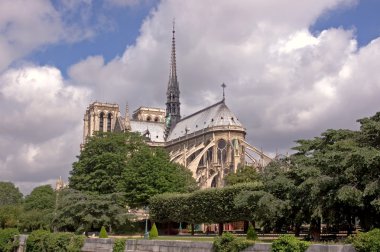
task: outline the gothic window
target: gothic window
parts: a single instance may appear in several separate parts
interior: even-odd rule
[[[159,121],[159,118],[157,117],[155,117],[154,121],[157,122]]]
[[[148,116],[147,119],[147,121],[151,121],[152,120],[150,116]]]
[[[103,132],[104,120],[104,114],[102,111],[99,116],[100,119],[99,124],[99,131],[102,132]]]
[[[107,131],[110,132],[111,130],[112,115],[111,113],[108,113],[107,120]]]
[[[217,158],[218,164],[224,164],[226,162],[227,158],[227,143],[224,139],[220,139],[217,144]]]

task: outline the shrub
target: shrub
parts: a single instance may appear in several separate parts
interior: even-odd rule
[[[17,241],[15,241],[14,237],[19,234],[19,231],[15,228],[6,228],[8,229],[4,229],[0,230],[0,251],[7,252],[12,252],[18,245]]]
[[[370,231],[365,233],[359,233],[355,236],[350,236],[347,240],[347,242],[352,244],[357,252],[371,252],[380,251],[380,229],[374,229]]]
[[[126,245],[126,239],[115,239],[113,249],[112,251],[115,252],[124,252]]]
[[[152,226],[152,227],[149,233],[149,238],[153,239],[157,237],[158,237],[158,231],[156,226],[154,222]]]
[[[223,233],[222,236],[218,236],[214,239],[213,246],[213,251],[218,252],[238,252],[243,250],[253,244],[253,243],[240,238],[236,238],[233,234],[226,232],[228,233]]]
[[[50,232],[45,230],[35,230],[29,235],[26,241],[27,248],[27,252],[36,252],[47,251],[48,243],[47,245],[50,234]]]
[[[29,236],[27,240],[27,252],[39,252],[43,251],[50,252],[80,252],[84,242],[84,235],[76,235],[72,233],[50,233],[49,231],[41,230],[37,230],[32,232]]]
[[[99,238],[108,238],[108,235],[104,226],[102,226],[99,234]]]
[[[279,238],[272,243],[272,247],[271,251],[274,252],[302,252],[306,251],[310,244],[309,242],[303,241],[300,240],[293,236],[289,235],[281,235]]]
[[[257,240],[258,237],[256,232],[252,224],[250,223],[248,227],[247,233],[246,236],[247,240]]]
[[[85,238],[87,238],[83,235],[73,235],[70,241],[70,242],[67,247],[67,251],[70,252],[80,252],[84,244]]]

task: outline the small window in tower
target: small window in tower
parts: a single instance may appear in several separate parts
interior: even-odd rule
[[[99,123],[99,131],[102,132],[103,132],[104,122],[104,114],[102,111],[99,116],[99,120],[100,118]]]
[[[151,121],[152,120],[150,116],[148,116],[147,119],[147,121]]]
[[[221,117],[222,120],[225,118]]]
[[[215,120],[212,118],[211,121],[212,122]]]
[[[110,132],[111,130],[112,116],[112,114],[110,113],[108,113],[107,120],[107,131]]]
[[[157,117],[155,117],[154,121],[157,122],[159,121],[159,118]]]
[[[194,126],[197,128],[198,128],[198,125]]]

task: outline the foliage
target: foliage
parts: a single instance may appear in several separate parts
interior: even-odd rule
[[[169,193],[155,196],[150,199],[150,215],[152,220],[162,222],[174,221],[175,222],[200,223],[216,223],[240,220],[251,220],[251,212],[236,205],[233,200],[240,192],[251,190],[257,190],[262,187],[262,183],[248,183],[246,184],[240,184],[233,186],[221,188],[213,188],[196,191],[192,193],[182,194],[171,194]]]
[[[359,233],[355,236],[350,236],[347,240],[346,242],[352,244],[357,252],[375,252],[380,251],[380,229],[374,229],[370,231],[365,233]]]
[[[99,238],[108,238],[108,235],[106,230],[104,226],[102,226],[99,234]]]
[[[247,233],[246,235],[246,239],[249,240],[257,240],[258,237],[256,232],[252,224],[250,223],[248,227]]]
[[[224,233],[220,236],[215,237],[213,244],[213,250],[216,252],[238,252],[243,250],[253,244],[253,243],[240,238],[236,238],[233,234],[227,232],[225,233]]]
[[[54,191],[50,185],[43,185],[35,188],[32,191],[25,199],[23,206],[24,206],[24,212],[20,218],[20,227],[26,230],[31,231],[39,229],[50,229],[54,211],[56,199],[56,195]]]
[[[122,175],[122,184],[121,186],[126,195],[127,204],[131,207],[143,207],[149,205],[149,198],[155,195],[167,192],[181,192],[183,193],[193,191],[197,188],[196,183],[192,176],[191,172],[186,168],[175,163],[170,162],[169,154],[162,148],[155,148],[153,149],[146,146],[140,149],[127,163]]]
[[[302,241],[293,236],[289,235],[282,235],[276,240],[272,243],[272,247],[271,251],[274,252],[303,252],[307,250],[307,249],[310,245],[310,243],[305,241]]]
[[[22,194],[19,190],[14,184],[10,182],[6,182],[0,181],[0,207],[8,205],[16,205],[21,203],[23,195]]]
[[[119,194],[99,195],[82,192],[68,188],[61,191],[58,198],[58,202],[56,214],[53,220],[53,226],[59,230],[75,231],[78,233],[83,233],[84,231],[99,230],[103,226],[114,227],[116,228],[126,223],[128,217],[127,210],[124,206],[124,198]]]
[[[19,233],[18,229],[14,228],[9,228],[5,229],[0,229],[0,251],[5,252],[13,252],[18,245],[16,240],[15,242],[15,235],[18,235]]]
[[[158,237],[158,231],[155,223],[154,222],[149,233],[149,238],[153,239]]]
[[[21,205],[6,205],[0,207],[0,228],[5,228],[16,227],[19,225],[19,221],[21,217],[23,212],[22,207]]]
[[[73,164],[73,169],[70,173],[70,188],[87,192],[93,192],[99,194],[109,194],[119,192],[123,192],[128,205],[133,208],[147,206],[149,198],[154,195],[166,192],[188,192],[196,189],[196,183],[190,171],[179,165],[171,162],[168,153],[161,148],[152,148],[147,145],[139,134],[128,132],[123,133],[109,132],[100,132],[94,136],[89,138],[88,141],[78,157],[78,161]]]
[[[73,169],[70,173],[69,183],[71,188],[82,191],[95,192],[102,194],[107,194],[119,191],[119,183],[122,179],[122,174],[126,165],[126,161],[135,155],[145,144],[142,138],[136,133],[128,132],[124,133],[110,132],[99,132],[92,137],[88,138],[83,150],[78,157],[78,161],[73,163]]]
[[[33,209],[42,210],[50,210],[54,209],[55,203],[55,193],[51,185],[43,185],[37,187],[33,189],[30,195],[26,196],[24,204],[24,207],[26,211]]]
[[[228,173],[226,177],[224,179],[225,183],[229,186],[234,185],[241,183],[245,183],[256,182],[260,181],[260,177],[255,168],[251,166],[245,166],[239,169],[238,169],[236,173]]]
[[[42,251],[51,252],[80,252],[83,246],[85,237],[82,235],[76,235],[72,233],[62,232],[64,233],[50,233],[49,231],[41,230],[35,230],[28,236],[27,243],[27,252],[38,252]]]
[[[126,245],[126,239],[122,239],[124,238],[120,239],[115,239],[114,241],[113,250],[111,251],[116,252],[124,252]]]
[[[26,241],[27,248],[27,252],[36,252],[47,251],[48,244],[48,240],[50,235],[50,232],[45,230],[35,230],[29,235]]]

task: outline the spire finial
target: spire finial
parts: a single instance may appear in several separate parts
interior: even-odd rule
[[[225,83],[222,83],[221,88],[222,86],[223,92],[223,102],[225,99],[225,88],[227,87]]]

